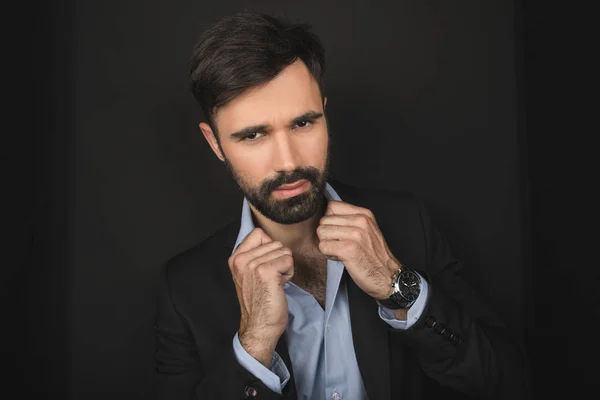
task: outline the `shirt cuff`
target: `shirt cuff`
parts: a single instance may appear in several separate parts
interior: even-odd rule
[[[425,308],[428,296],[428,283],[422,276],[417,273],[421,279],[420,289],[420,293],[414,304],[408,309],[406,321],[396,319],[393,310],[383,307],[379,307],[379,316],[390,326],[395,329],[405,330],[410,328],[421,316]]]
[[[280,394],[290,378],[290,374],[285,364],[277,352],[274,352],[271,362],[270,369],[267,368],[253,357],[244,349],[239,340],[238,333],[236,333],[233,339],[233,346],[235,355],[238,363],[255,376],[262,381],[264,385],[274,392]]]

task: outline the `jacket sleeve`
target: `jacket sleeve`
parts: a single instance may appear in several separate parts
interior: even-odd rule
[[[527,362],[525,354],[518,341],[510,335],[504,324],[486,307],[482,303],[479,297],[460,275],[461,265],[451,254],[447,241],[433,223],[424,206],[420,203],[419,210],[427,253],[428,273],[419,271],[429,281],[429,294],[424,312],[413,326],[406,330],[392,330],[393,334],[412,348],[424,372],[441,385],[477,398],[494,399],[528,399],[530,394]]]
[[[233,350],[233,346],[229,346],[218,361],[209,363],[201,359],[193,336],[183,316],[179,314],[172,300],[168,279],[168,268],[163,268],[160,278],[155,323],[155,373],[157,380],[159,399],[163,400],[200,400],[209,399],[238,400],[247,398],[254,399],[295,399],[295,389],[293,384],[286,385],[282,394],[275,393],[268,388],[256,377],[239,364]]]

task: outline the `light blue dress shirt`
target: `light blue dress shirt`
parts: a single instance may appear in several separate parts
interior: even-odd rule
[[[342,279],[344,267],[343,262],[328,260],[327,267],[326,302],[324,310],[312,295],[290,282],[284,285],[288,308],[289,318],[284,334],[294,373],[298,399],[323,400],[363,400],[367,397],[356,359],[353,342],[346,282]],[[290,374],[285,364],[278,354],[274,352],[270,368],[267,368],[251,356],[241,345],[237,333],[233,340],[233,347],[238,362],[273,391],[280,393],[290,379]],[[384,308],[379,308],[379,317],[395,329],[408,329],[419,317],[425,308],[428,292],[427,282],[422,279],[420,296],[408,311],[407,321],[396,320],[392,311]],[[234,247],[234,251],[247,235],[255,228],[247,199],[244,197],[240,230]],[[343,201],[327,182],[325,195],[328,200]]]

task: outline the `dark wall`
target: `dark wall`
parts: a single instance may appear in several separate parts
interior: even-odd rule
[[[534,313],[527,323],[529,353],[533,361],[533,377],[538,398],[558,397],[581,398],[598,389],[600,372],[600,345],[597,328],[600,324],[600,270],[598,266],[598,177],[597,134],[599,130],[596,109],[597,86],[590,83],[597,81],[597,50],[598,24],[589,22],[587,18],[593,18],[593,11],[581,3],[576,9],[537,0],[524,0],[520,15],[519,53],[523,72],[521,106],[527,141],[530,189],[530,212],[532,232],[532,292]]]
[[[201,114],[187,89],[187,67],[191,49],[203,27],[224,15],[249,7],[311,23],[327,49],[328,114],[334,139],[332,174],[337,179],[360,186],[412,191],[425,200],[459,257],[464,260],[469,280],[519,335],[529,316],[529,263],[525,157],[517,89],[518,55],[515,46],[515,11],[512,2],[382,1],[346,1],[343,6],[312,1],[282,3],[274,1],[180,2],[142,1],[62,3],[55,17],[56,83],[52,131],[56,140],[52,147],[56,202],[45,238],[59,247],[54,254],[31,263],[32,269],[52,278],[50,288],[38,289],[30,321],[41,319],[49,336],[30,325],[28,331],[42,349],[55,349],[44,357],[47,367],[25,367],[28,377],[43,373],[52,383],[37,383],[37,387],[69,391],[74,399],[119,398],[152,399],[153,323],[156,274],[162,261],[196,243],[239,214],[241,199],[235,186],[198,131]],[[47,280],[37,277],[38,287]]]
[[[68,148],[71,139],[67,127],[70,113],[69,98],[65,89],[71,78],[67,73],[71,67],[70,24],[72,20],[70,3],[64,2],[9,2],[3,10],[2,83],[2,198],[2,262],[0,266],[0,355],[2,362],[0,377],[3,397],[27,398],[30,393],[40,394],[42,398],[58,398],[49,394],[66,393],[68,385],[68,307],[66,293],[69,289],[66,263],[68,240],[66,229],[67,196]]]

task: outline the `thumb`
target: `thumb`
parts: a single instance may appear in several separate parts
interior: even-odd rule
[[[260,227],[257,227],[245,237],[238,247],[236,251],[244,252],[260,246],[273,241]]]

